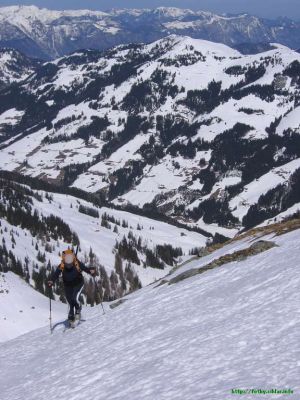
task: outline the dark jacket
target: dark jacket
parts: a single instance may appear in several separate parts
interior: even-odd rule
[[[59,277],[62,273],[63,282],[65,286],[76,286],[82,283],[83,285],[84,281],[83,278],[82,273],[78,271],[75,265],[73,265],[70,269],[65,266],[63,270],[63,272],[60,268],[60,266],[58,266],[54,273],[52,277],[52,281],[55,282]],[[81,271],[90,274],[90,269],[80,262],[79,263]]]

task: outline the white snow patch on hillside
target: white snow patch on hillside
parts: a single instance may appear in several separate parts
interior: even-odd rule
[[[218,190],[223,190],[228,187],[236,185],[241,182],[241,176],[236,176],[232,175],[234,176],[226,176],[215,184],[213,187],[211,192],[213,193]]]
[[[145,167],[143,177],[136,187],[115,201],[116,202],[125,200],[132,204],[142,207],[145,203],[149,203],[154,199],[156,195],[165,193],[171,191],[177,192],[178,188],[184,184],[192,173],[199,170],[200,159],[204,158],[207,162],[210,157],[210,151],[198,151],[194,159],[187,159],[181,156],[173,157],[169,155],[165,156],[161,163],[153,166]],[[176,168],[176,164],[180,166],[179,170]]]
[[[201,218],[195,223],[197,224],[191,224],[191,226],[195,226],[195,225],[199,228],[204,230],[205,231],[214,235],[217,233],[222,235],[228,238],[232,238],[238,233],[238,229],[234,228],[225,228],[213,223],[212,224],[208,224],[203,221],[203,218]]]
[[[70,68],[72,67],[66,67],[63,69],[58,71],[56,79],[53,83],[56,87],[57,88],[62,88],[66,90],[71,90],[73,84],[80,85],[83,81],[83,75],[81,70],[77,68],[75,69]]]
[[[108,186],[108,183],[106,179],[104,174],[97,172],[88,171],[84,173],[80,175],[79,175],[72,185],[72,187],[83,188],[88,192],[96,192]]]
[[[288,110],[291,105],[290,103],[285,104],[281,104],[279,100],[275,100],[276,106],[253,95],[249,95],[239,100],[230,99],[229,101],[218,106],[210,113],[209,118],[212,119],[210,124],[201,126],[197,134],[192,139],[193,142],[200,138],[210,142],[214,140],[217,135],[221,134],[225,131],[233,128],[236,122],[251,126],[251,131],[245,135],[245,139],[263,139],[267,137],[267,134],[265,130],[277,118],[283,115]],[[200,122],[208,119],[206,114],[205,116],[196,119]],[[244,110],[254,110],[250,117]]]
[[[59,176],[61,168],[72,163],[79,163],[91,161],[95,155],[99,153],[99,147],[101,151],[103,143],[100,139],[93,138],[87,147],[82,139],[71,140],[67,142],[62,141],[57,143],[49,144],[45,147],[40,145],[40,141],[48,136],[49,132],[43,129],[21,139],[9,147],[1,150],[1,160],[2,168],[6,170],[12,171],[18,168],[25,168],[24,162],[26,162],[26,166],[30,172],[28,175],[35,177],[39,177],[47,173],[48,178],[55,179]]]
[[[55,103],[55,101],[53,100],[47,100],[45,103],[50,107],[54,105]]]
[[[0,273],[0,343],[9,340],[33,330],[45,326],[49,321],[49,299],[32,288],[23,280],[11,272],[6,273]],[[53,312],[57,318],[63,319],[67,313],[67,306],[59,302],[53,301],[52,304]]]
[[[0,116],[0,135],[2,135],[1,131],[3,130],[3,126],[2,128],[1,125],[14,125],[18,123],[21,119],[24,114],[24,111],[18,111],[18,110],[14,108],[3,112]]]
[[[300,159],[296,159],[280,167],[275,168],[266,174],[257,179],[245,186],[242,192],[231,200],[230,199],[229,205],[233,215],[241,220],[247,213],[251,205],[255,204],[258,200],[261,195],[274,188],[280,184],[284,184],[289,178],[292,173],[300,167]]]
[[[29,153],[34,153],[39,149],[39,145],[42,139],[47,136],[47,132],[45,128],[35,133],[25,137],[12,144],[8,147],[4,149],[1,149],[1,167],[5,170],[12,171],[17,168],[21,166],[24,162]]]
[[[296,203],[285,211],[280,213],[281,214],[276,215],[276,217],[266,220],[261,224],[258,226],[263,226],[271,224],[280,222],[292,216],[297,213],[300,213],[300,203]]]
[[[283,117],[276,130],[277,135],[283,135],[286,130],[290,129],[294,131],[295,132],[300,133],[300,108],[299,106],[293,110]]]
[[[103,143],[101,140],[93,138],[87,147],[82,139],[71,140],[67,142],[62,141],[54,144],[50,144],[42,151],[38,151],[28,159],[31,167],[31,176],[39,176],[42,171],[47,165],[49,168],[48,176],[53,179],[58,178],[61,168],[70,164],[80,164],[83,162],[91,161],[94,155],[98,154],[99,148],[101,149]]]
[[[73,187],[84,188],[90,192],[95,192],[108,186],[108,181],[104,178],[109,174],[111,174],[117,170],[125,167],[129,160],[137,160],[141,159],[141,155],[137,152],[143,144],[148,142],[150,136],[150,132],[149,134],[142,134],[138,135],[123,146],[114,152],[109,158],[94,165],[85,173],[80,175],[72,185]]]
[[[28,77],[33,71],[33,66],[23,65],[24,61],[27,63],[27,60],[22,58],[24,57],[18,51],[6,48],[0,50],[0,76],[1,84],[10,84],[14,82],[19,82]],[[0,22],[1,20],[1,7],[0,9]]]

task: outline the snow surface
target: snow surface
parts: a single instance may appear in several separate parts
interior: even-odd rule
[[[192,10],[188,9],[184,9],[175,7],[159,7],[155,9],[155,12],[166,17],[170,17],[174,18],[183,17],[190,15],[194,15],[195,14]]]
[[[24,111],[19,111],[14,108],[3,112],[0,116],[0,135],[1,133],[1,125],[14,125],[18,123],[24,114]]]
[[[103,179],[107,174],[111,174],[117,170],[124,167],[128,161],[128,159],[133,160],[137,160],[141,159],[141,155],[137,153],[137,152],[143,144],[148,142],[150,134],[142,134],[137,136],[131,140],[125,145],[121,147],[117,150],[108,158],[104,161],[102,161],[92,166],[89,171],[79,176],[71,186],[78,187],[85,187],[87,191],[95,192],[108,186],[107,180]],[[102,179],[99,177],[103,177]]]
[[[25,57],[20,53],[18,51],[7,48],[2,48],[0,51],[0,79],[1,83],[9,84],[15,82],[19,82],[23,80],[30,75],[33,71],[33,66],[26,65],[27,63],[30,64],[30,60]],[[0,9],[0,23],[1,21],[1,7]]]
[[[300,294],[299,290],[300,280],[299,268],[300,256],[299,230],[273,239],[279,246],[241,262],[233,262],[170,286],[149,286],[128,297],[125,303],[112,310],[105,304],[106,314],[102,315],[101,308],[87,309],[85,315],[86,321],[73,331],[63,333],[60,326],[51,337],[47,327],[36,330],[0,346],[0,361],[2,369],[0,376],[1,396],[7,400],[27,399],[34,400],[79,400],[88,398],[122,400],[126,399],[135,400],[145,399],[184,400],[197,399],[204,400],[235,399],[237,395],[231,393],[232,389],[292,389],[294,393],[290,395],[267,396],[272,399],[298,399],[300,390],[300,361],[298,347],[300,336],[299,310]],[[240,242],[236,242],[217,251],[222,255],[253,243],[253,238]],[[206,265],[209,256],[185,265],[184,269]],[[254,395],[244,395],[245,400],[250,400]]]
[[[0,7],[0,18],[4,20],[8,20],[16,25],[23,24],[23,26],[26,26],[26,21],[35,20],[39,20],[44,23],[49,23],[53,21],[62,17],[79,17],[87,15],[87,16],[91,16],[102,17],[108,14],[101,11],[79,10],[75,10],[59,11],[51,10],[44,8],[40,8],[33,6],[20,6]]]
[[[181,10],[182,13],[178,15],[184,17],[185,15],[189,15],[189,12],[195,14],[193,15],[201,17],[190,21],[184,20],[180,20],[180,19],[164,23],[164,26],[168,29],[182,30],[193,29],[202,29],[211,24],[215,24],[220,25],[224,21],[236,20],[237,23],[241,24],[244,22],[240,20],[247,18],[249,16],[246,14],[236,15],[232,17],[223,15],[217,15],[210,12],[197,11],[193,13],[191,10]],[[260,21],[254,16],[253,19],[254,23],[260,24]],[[172,17],[176,17],[176,13],[173,13]]]
[[[261,224],[258,226],[263,226],[268,225],[274,223],[280,222],[294,215],[295,214],[300,213],[300,203],[296,203],[285,211],[280,213],[281,214],[276,215],[276,217],[266,220]]]
[[[282,166],[273,169],[269,172],[245,186],[242,192],[231,200],[230,199],[229,205],[233,215],[241,220],[247,213],[250,207],[257,202],[260,196],[270,190],[274,188],[280,184],[285,184],[288,180],[292,173],[296,171],[300,166],[300,159],[298,158]]]
[[[300,107],[297,107],[285,116],[280,123],[276,131],[278,135],[283,135],[285,130],[291,129],[295,132],[300,133]]]
[[[208,224],[203,221],[203,218],[201,218],[195,223],[191,224],[191,226],[196,226],[201,229],[205,231],[214,235],[217,233],[222,235],[228,238],[232,238],[236,235],[238,234],[239,230],[238,228],[226,228],[214,223]]]
[[[210,157],[210,152],[198,151],[194,159],[186,159],[182,156],[172,157],[169,155],[165,156],[163,160],[159,164],[145,168],[143,177],[133,190],[131,190],[126,194],[120,197],[121,201],[126,201],[137,206],[142,207],[144,204],[149,203],[158,195],[172,191],[176,193],[181,186],[188,181],[188,177],[194,172],[197,171],[197,167],[199,164],[201,157],[208,161]],[[175,163],[178,163],[181,167],[179,170],[175,168]],[[199,189],[202,187],[194,187],[194,189]],[[118,203],[118,200],[114,202]]]
[[[33,330],[45,326],[49,321],[49,299],[41,294],[31,287],[23,280],[11,272],[6,273],[0,273],[0,324],[1,328],[0,333],[0,343],[9,340]],[[62,318],[66,317],[67,311],[66,305],[56,301],[52,301],[52,308],[53,312],[57,318]]]

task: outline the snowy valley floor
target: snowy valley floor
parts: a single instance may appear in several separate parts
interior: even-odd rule
[[[270,235],[263,239],[275,241],[276,247],[242,261],[235,261],[171,285],[149,286],[128,297],[126,302],[113,309],[106,304],[106,314],[102,315],[100,307],[85,310],[86,321],[74,330],[63,333],[60,326],[51,336],[47,327],[38,329],[0,345],[0,376],[1,400],[81,400],[85,399],[104,400],[220,400],[265,398],[295,400],[300,398],[300,268],[300,229],[281,236]],[[175,274],[204,265],[221,256],[250,246],[254,242],[252,237],[228,245],[204,258],[192,261]],[[291,389],[295,392],[290,395],[239,395],[230,393],[233,388],[244,389]]]

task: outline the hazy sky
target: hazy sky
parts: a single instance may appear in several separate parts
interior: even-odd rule
[[[41,7],[45,7],[53,9],[68,9],[85,8],[103,10],[107,10],[114,7],[121,8],[154,8],[160,6],[171,6],[183,8],[188,8],[202,10],[207,10],[222,13],[237,13],[246,12],[260,16],[272,18],[280,16],[286,16],[300,20],[300,0],[58,0],[15,0],[0,0],[0,6],[20,4],[27,5],[34,4]]]

